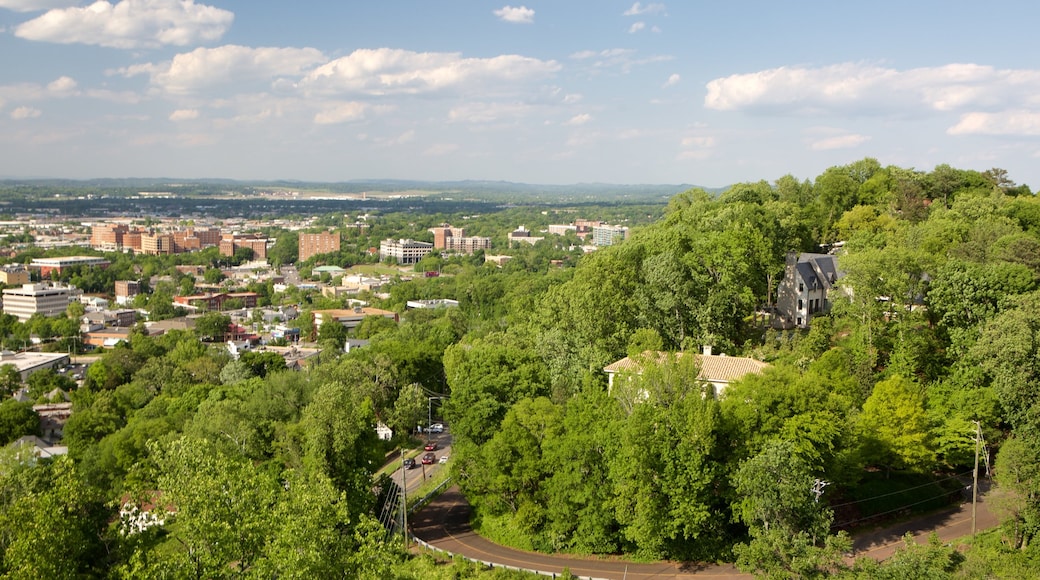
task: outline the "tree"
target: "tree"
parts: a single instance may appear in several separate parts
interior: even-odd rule
[[[40,434],[39,415],[34,411],[32,402],[19,402],[12,399],[8,399],[0,403],[0,446],[4,446],[23,436]]]
[[[833,518],[831,510],[814,494],[815,480],[807,465],[794,453],[793,445],[789,442],[775,441],[766,445],[759,454],[741,463],[733,481],[738,500],[733,506],[735,514],[750,530],[751,542],[734,546],[738,566],[742,571],[763,573],[771,577],[812,578],[825,576],[842,566],[842,555],[851,548],[851,542],[843,532],[837,536],[830,536],[829,531]]]
[[[865,403],[858,423],[864,443],[864,455],[867,462],[893,469],[907,469],[925,472],[935,464],[935,457],[925,404],[924,388],[901,376],[894,376],[876,384],[872,393]]]
[[[20,373],[15,365],[9,364],[5,364],[0,367],[0,398],[6,398],[11,395],[20,388],[22,382]]]
[[[229,329],[231,325],[231,320],[229,316],[216,312],[207,312],[197,319],[195,323],[195,331],[200,338],[205,341],[218,341],[223,342],[229,334]]]

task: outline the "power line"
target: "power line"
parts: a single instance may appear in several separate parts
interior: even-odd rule
[[[907,492],[937,484],[946,481],[968,475],[970,471],[969,471],[953,475],[943,479],[937,480],[920,485],[891,492],[879,495],[829,506],[833,509],[846,506],[882,498]]]
[[[891,510],[874,514],[860,518],[836,524],[831,527],[839,528],[863,521],[898,512],[908,508],[952,495],[962,493],[961,488],[953,491],[944,493],[937,496],[930,497],[920,501],[900,506]]]

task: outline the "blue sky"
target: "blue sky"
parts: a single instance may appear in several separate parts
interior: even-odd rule
[[[338,180],[387,178],[430,180],[481,179],[544,183],[691,183],[714,187],[742,181],[773,180],[787,173],[810,180],[829,167],[873,156],[882,163],[928,170],[941,163],[972,169],[1005,168],[1013,180],[1040,190],[1040,52],[1034,46],[1040,3],[1020,1],[728,1],[632,2],[561,0],[523,2],[188,0],[0,0],[0,177],[137,177]]]

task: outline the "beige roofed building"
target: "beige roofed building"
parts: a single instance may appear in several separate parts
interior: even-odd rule
[[[716,396],[720,396],[728,384],[750,374],[757,374],[762,372],[771,365],[767,363],[746,357],[737,357],[711,354],[711,347],[705,347],[705,352],[701,354],[693,354],[700,370],[697,378],[713,385]],[[605,367],[604,372],[608,373],[608,388],[613,387],[615,375],[621,373],[641,374],[642,366],[646,363],[626,357]],[[659,352],[655,355],[649,351],[643,354],[648,360],[656,362],[664,361],[669,353]],[[683,356],[688,353],[679,352],[675,356]]]

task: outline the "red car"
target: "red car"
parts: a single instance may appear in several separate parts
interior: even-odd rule
[[[422,464],[426,465],[430,465],[435,463],[436,459],[434,453],[430,452],[423,455],[421,459]]]
[[[435,451],[438,447],[436,442],[429,442],[425,445],[424,450],[427,451]]]

